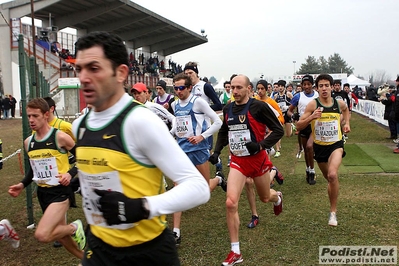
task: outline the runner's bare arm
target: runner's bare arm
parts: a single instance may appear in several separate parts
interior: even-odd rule
[[[308,103],[310,104],[307,105],[304,113],[300,118],[296,125],[297,130],[302,130],[307,127],[312,120],[316,118],[317,118],[314,113],[316,109],[316,101],[314,100]],[[321,111],[320,114],[321,116]]]

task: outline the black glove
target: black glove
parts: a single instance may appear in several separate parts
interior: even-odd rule
[[[123,194],[119,192],[102,190],[97,190],[97,189],[93,191],[100,196],[99,203],[101,205],[100,210],[102,211],[104,219],[106,220],[108,225],[112,225],[124,223],[134,223],[140,221],[149,217],[149,211],[144,207],[145,199],[141,198],[136,199],[132,199],[127,197]]]
[[[247,149],[251,156],[252,155],[257,154],[260,150],[260,144],[256,142],[249,142],[245,144],[245,145]]]
[[[75,193],[77,193],[81,194],[80,182],[79,178],[72,178],[70,182],[70,185],[69,186],[73,189],[71,190]]]
[[[294,113],[291,117],[292,120],[297,121],[300,119],[299,113]]]
[[[218,158],[220,154],[221,153],[215,152],[209,157],[208,161],[212,163],[214,165],[218,163]]]

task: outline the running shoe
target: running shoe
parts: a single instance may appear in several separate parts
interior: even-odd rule
[[[243,259],[241,254],[238,254],[232,251],[231,250],[227,257],[222,263],[222,266],[234,266],[236,264],[243,262]]]
[[[399,154],[399,148],[395,148],[393,151],[393,153],[398,154]]]
[[[308,181],[309,185],[315,185],[316,183],[315,177],[315,173],[313,172],[309,172],[309,176],[308,174],[309,178]]]
[[[296,155],[296,158],[299,159],[301,158],[303,151],[303,149],[301,149],[301,151],[300,149]]]
[[[248,228],[252,228],[256,227],[259,222],[259,217],[255,215],[252,215],[251,220],[247,225]]]
[[[334,212],[330,212],[328,224],[330,226],[337,226],[338,222],[337,221],[336,213]]]
[[[226,193],[227,189],[227,181],[223,173],[224,172],[219,171],[217,172],[216,173],[216,177],[220,177],[221,179],[221,183],[218,184],[218,186],[222,186],[221,187]]]
[[[86,238],[82,222],[80,219],[78,219],[72,223],[76,228],[75,233],[72,235],[72,239],[77,243],[79,249],[82,250],[85,248],[86,244]]]
[[[280,173],[274,165],[272,168],[273,169],[277,172],[276,173],[274,177],[278,184],[281,185],[283,184],[284,180],[284,178],[282,174],[281,175],[281,171]]]
[[[19,236],[11,224],[7,219],[4,219],[0,221],[0,223],[5,229],[5,234],[2,236],[0,236],[0,239],[6,239],[6,240],[10,241],[12,247],[14,248],[18,248],[20,243],[20,239]]]
[[[306,181],[309,185],[309,175],[310,173],[307,169],[306,171]]]
[[[279,198],[280,196],[281,201],[279,205],[274,205],[274,213],[276,216],[280,214],[282,212],[283,206],[283,197],[282,192],[278,191],[277,192]]]
[[[274,158],[277,158],[281,156],[281,155],[280,151],[276,151],[275,156],[274,154]]]
[[[176,247],[179,247],[181,243],[181,236],[178,236],[176,232],[173,232],[176,245]]]

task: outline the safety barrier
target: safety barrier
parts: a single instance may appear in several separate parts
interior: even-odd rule
[[[359,99],[359,101],[357,105],[352,110],[358,113],[368,117],[385,126],[388,126],[388,121],[384,119],[384,115],[385,105],[384,105],[380,102],[373,101],[367,100],[363,100]]]

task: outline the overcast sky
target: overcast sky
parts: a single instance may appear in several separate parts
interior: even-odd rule
[[[247,74],[251,79],[262,74],[266,77],[293,75],[295,63],[296,71],[308,56],[324,56],[327,60],[330,55],[337,53],[354,69],[354,74],[366,77],[378,71],[385,71],[392,78],[399,74],[399,0],[266,0],[260,1],[250,0],[244,1],[240,0],[222,1],[213,0],[191,1],[159,1],[137,0],[136,3],[197,33],[204,29],[208,39],[207,43],[172,55],[172,60],[183,65],[189,61],[198,61],[200,76],[215,76],[219,81],[223,76],[226,80],[233,73]]]
[[[354,74],[367,78],[370,74],[385,71],[392,80],[399,72],[399,0],[264,0],[260,1],[250,0],[240,0],[220,1],[216,0],[188,1],[177,0],[171,1],[159,1],[137,0],[136,3],[170,20],[199,34],[203,28],[209,42],[172,55],[172,60],[183,65],[189,61],[198,61],[200,76],[214,77],[218,80],[222,78],[228,79],[234,72],[248,75],[250,79],[257,78],[262,74],[268,79],[291,75],[298,69],[308,56],[324,56],[327,60],[330,55],[337,53],[354,69]]]

